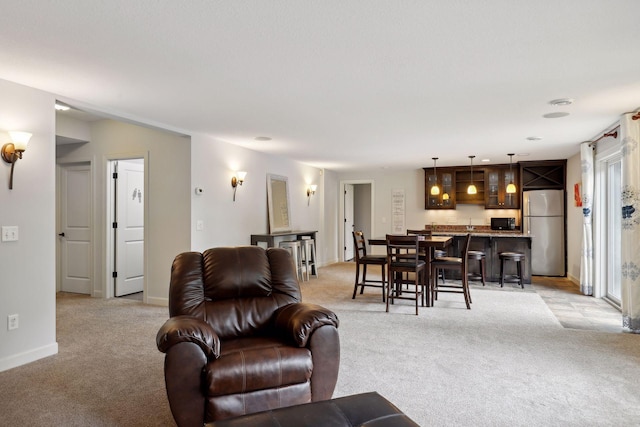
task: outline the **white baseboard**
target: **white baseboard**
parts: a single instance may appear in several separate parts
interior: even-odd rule
[[[0,372],[30,363],[43,358],[54,355],[58,353],[58,346],[57,342],[52,344],[10,356],[0,360]]]
[[[163,306],[168,307],[168,298],[148,297],[147,296],[145,303],[147,304],[159,306]]]
[[[579,278],[577,278],[569,274],[567,274],[567,277],[570,281],[579,286],[580,285],[580,281]]]

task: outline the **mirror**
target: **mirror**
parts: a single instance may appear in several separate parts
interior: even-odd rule
[[[288,182],[288,177],[269,174],[267,176],[267,194],[269,225],[269,233],[274,233],[291,231],[290,216]]]

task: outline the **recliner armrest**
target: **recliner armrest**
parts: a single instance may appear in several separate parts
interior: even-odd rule
[[[157,347],[161,352],[165,353],[173,346],[182,342],[191,342],[197,344],[205,354],[208,360],[217,359],[220,354],[220,339],[209,324],[197,318],[183,315],[173,317],[168,319],[158,332],[156,338]]]
[[[274,313],[274,326],[278,330],[285,336],[289,337],[300,347],[305,347],[310,336],[317,328],[327,325],[331,325],[337,328],[339,324],[338,316],[331,311],[321,306],[315,304],[301,303],[293,303],[282,307]]]

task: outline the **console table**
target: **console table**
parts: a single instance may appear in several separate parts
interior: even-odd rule
[[[266,234],[251,234],[251,245],[255,245],[267,248],[268,247],[278,247],[280,241],[299,240],[307,237],[315,240],[317,231],[291,231],[287,232],[283,232]]]

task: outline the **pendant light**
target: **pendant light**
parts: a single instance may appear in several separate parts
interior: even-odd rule
[[[514,194],[517,190],[515,185],[513,181],[512,164],[512,159],[513,153],[507,154],[510,158],[510,170],[509,168],[510,176],[510,182],[507,186],[506,189],[506,193],[510,194]]]
[[[437,184],[437,175],[436,162],[438,159],[437,157],[433,157],[434,165],[434,171],[435,181],[433,185],[430,190],[430,194],[434,196],[436,196],[440,194],[440,190]]]
[[[475,158],[474,154],[467,157],[469,157],[471,162],[471,182],[467,189],[467,194],[472,195],[478,194],[477,193],[477,189],[473,182],[473,158]]]

